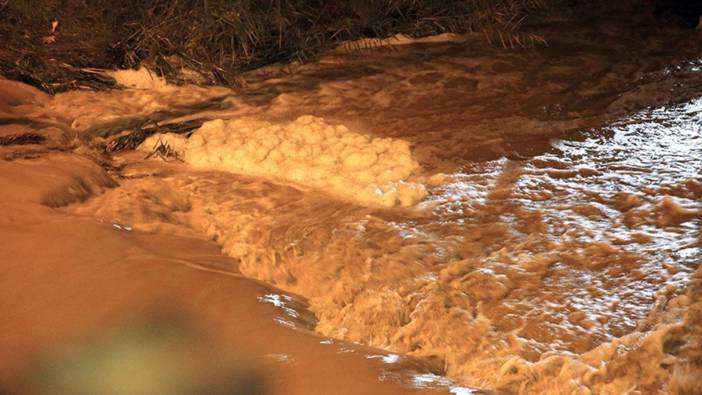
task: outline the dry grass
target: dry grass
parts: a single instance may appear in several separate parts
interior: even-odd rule
[[[110,86],[110,82],[90,73],[87,67],[132,67],[145,62],[174,82],[182,78],[180,70],[187,68],[198,72],[200,82],[233,85],[239,72],[277,62],[303,61],[340,42],[362,38],[383,38],[399,33],[418,36],[449,32],[480,32],[491,42],[506,47],[529,46],[541,41],[539,36],[519,31],[528,16],[553,4],[555,0],[362,0],[342,1],[302,0],[132,0],[117,2],[102,0],[20,0],[0,2],[0,37],[6,45],[0,51],[0,72],[11,78],[23,80],[50,92],[85,86],[92,87]],[[58,27],[53,31],[51,21],[58,21]]]
[[[46,138],[41,135],[33,133],[25,133],[21,134],[17,134],[2,136],[0,136],[0,146],[17,145],[22,145],[41,144],[45,142]]]
[[[157,157],[165,162],[176,161],[183,161],[177,151],[172,148],[168,143],[163,141],[159,138],[156,144],[153,146],[152,151],[147,154],[144,158],[145,159],[153,158]]]

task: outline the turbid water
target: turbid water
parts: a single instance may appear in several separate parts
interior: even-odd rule
[[[472,38],[442,37],[429,42],[379,48],[364,53],[333,52],[290,73],[263,70],[249,76],[250,86],[237,91],[143,84],[141,90],[69,94],[24,108],[17,118],[49,121],[90,139],[102,123],[142,117],[152,111],[174,111],[168,123],[196,119],[220,122],[195,153],[170,140],[182,160],[143,159],[153,141],[139,151],[103,158],[81,144],[76,152],[109,164],[109,179],[101,189],[77,184],[80,199],[58,194],[42,203],[61,207],[56,214],[114,225],[114,229],[157,237],[206,238],[217,243],[228,259],[177,258],[192,269],[223,275],[236,273],[302,297],[287,296],[279,291],[260,291],[254,301],[280,309],[274,327],[316,331],[322,346],[341,340],[375,347],[386,351],[348,351],[374,363],[377,383],[402,383],[404,389],[440,388],[469,393],[469,387],[513,393],[636,393],[697,391],[702,330],[699,281],[702,174],[702,71],[699,32],[633,29],[614,17],[599,19],[597,25],[568,26],[569,21],[552,21],[541,30],[555,32],[547,47],[521,51],[496,50]],[[277,151],[261,143],[246,147],[245,129],[252,139],[300,126],[295,118],[313,115],[318,129],[345,132],[361,151],[378,138],[409,145],[417,166],[399,181],[424,187],[427,195],[415,204],[378,204],[326,186],[319,178],[291,177],[285,171],[312,163],[296,150],[282,150],[271,170],[249,171],[226,155],[245,160]],[[374,151],[366,177],[371,183],[395,162]],[[342,163],[348,156],[343,146],[318,148]],[[421,368],[391,367],[417,356]],[[217,119],[235,120],[236,135]],[[215,105],[204,110],[194,105],[208,100]],[[336,164],[323,171],[348,171]]]

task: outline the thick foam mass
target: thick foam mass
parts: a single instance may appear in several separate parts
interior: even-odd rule
[[[423,184],[405,181],[420,166],[412,157],[408,142],[390,138],[371,138],[351,131],[343,125],[332,125],[320,118],[312,116],[303,116],[290,123],[281,125],[255,119],[217,120],[207,122],[188,139],[178,136],[153,136],[141,145],[146,149],[152,149],[159,138],[167,142],[176,150],[182,153],[185,161],[195,167],[216,169],[289,181],[323,190],[332,194],[366,204],[378,204],[384,206],[412,206],[426,196],[426,190]]]

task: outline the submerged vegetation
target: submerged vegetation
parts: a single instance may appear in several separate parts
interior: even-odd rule
[[[172,81],[193,80],[200,83],[234,85],[239,72],[273,63],[303,61],[341,42],[363,38],[384,38],[400,33],[417,36],[449,32],[478,32],[499,46],[529,46],[541,39],[537,36],[519,31],[528,16],[553,4],[554,0],[363,0],[339,1],[305,0],[131,0],[116,2],[101,0],[0,0],[0,37],[4,45],[0,49],[0,74],[29,83],[51,93],[82,86],[105,87],[114,83],[88,68],[130,68],[145,63]]]

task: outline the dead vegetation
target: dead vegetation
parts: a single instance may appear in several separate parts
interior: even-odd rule
[[[168,144],[159,138],[153,147],[151,151],[146,155],[144,159],[148,159],[157,157],[161,159],[165,162],[178,161],[183,161],[179,153]]]
[[[132,0],[117,2],[102,0],[17,0],[0,2],[0,38],[4,44],[0,51],[0,71],[5,77],[24,81],[52,93],[69,89],[111,87],[115,82],[94,72],[91,68],[130,68],[145,63],[173,82],[188,80],[206,84],[236,85],[239,72],[269,64],[306,60],[323,50],[345,41],[363,38],[384,38],[399,33],[418,36],[449,32],[478,32],[494,43],[505,47],[528,46],[542,41],[541,37],[520,30],[527,17],[551,4],[556,0],[355,0],[351,1],[295,0]]]
[[[32,133],[25,133],[21,134],[17,134],[2,136],[0,136],[0,146],[18,145],[22,145],[41,144],[45,142],[46,138],[40,134]]]
[[[105,150],[109,153],[135,149],[148,137],[156,133],[189,133],[201,126],[204,120],[193,120],[179,123],[160,125],[153,125],[136,128],[136,129],[120,135],[112,139],[105,145]]]

